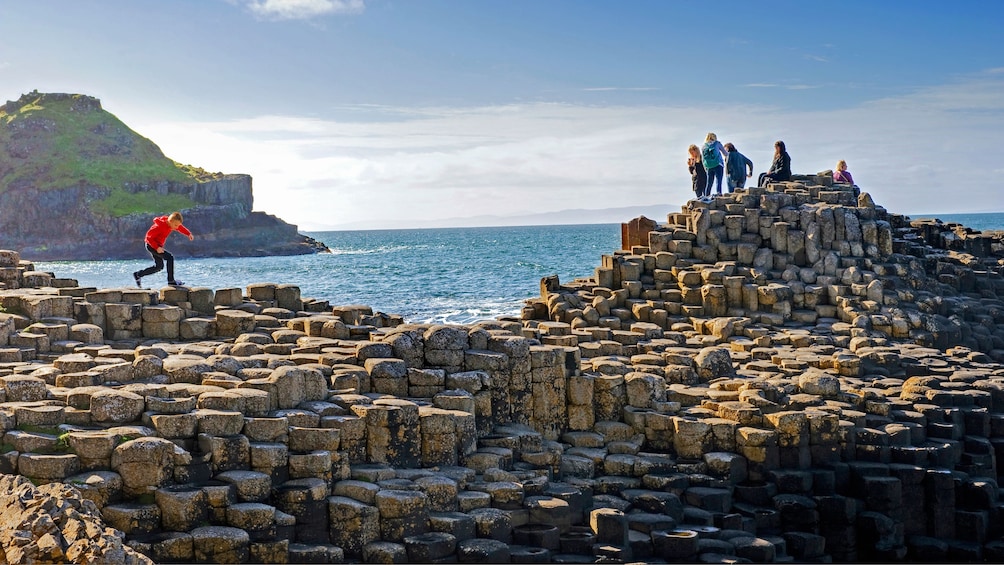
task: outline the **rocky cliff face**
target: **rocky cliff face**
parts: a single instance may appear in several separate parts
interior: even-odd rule
[[[0,194],[0,246],[18,248],[42,260],[83,260],[140,258],[146,256],[143,238],[154,217],[172,212],[139,213],[113,217],[92,211],[92,203],[107,198],[111,190],[90,185],[69,188],[44,190],[31,189],[9,190]],[[298,233],[296,227],[274,216],[252,210],[252,181],[250,175],[227,175],[220,179],[201,183],[185,184],[165,182],[128,186],[132,192],[148,191],[189,196],[196,206],[182,210],[186,224],[197,236],[191,243],[186,238],[175,236],[170,239],[170,248],[187,256],[227,257],[306,254],[325,250],[324,245]]]
[[[137,134],[101,108],[100,101],[88,96],[35,92],[0,107],[0,247],[20,249],[39,260],[84,260],[138,258],[146,256],[143,237],[153,218],[180,209],[187,225],[197,236],[193,242],[174,236],[169,247],[185,256],[253,256],[303,254],[327,250],[322,244],[297,232],[297,227],[264,212],[253,212],[252,178],[248,175],[212,173],[172,162],[151,142]]]

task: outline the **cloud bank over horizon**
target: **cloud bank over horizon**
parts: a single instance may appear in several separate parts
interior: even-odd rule
[[[687,106],[593,106],[543,102],[465,107],[394,107],[374,105],[341,108],[338,119],[290,115],[261,115],[231,121],[171,123],[123,118],[175,160],[229,173],[249,173],[254,177],[256,209],[269,211],[307,230],[322,230],[362,222],[374,228],[408,227],[433,221],[485,215],[514,216],[574,209],[593,209],[660,204],[679,205],[691,197],[690,180],[685,164],[687,144],[701,142],[708,131],[715,131],[722,141],[732,141],[762,172],[769,164],[774,139],[785,140],[798,174],[831,169],[838,159],[846,159],[858,183],[891,212],[911,214],[1004,211],[1004,200],[995,181],[1003,171],[997,162],[981,163],[1004,139],[1004,78],[997,68],[947,84],[834,110],[794,111],[759,104]]]

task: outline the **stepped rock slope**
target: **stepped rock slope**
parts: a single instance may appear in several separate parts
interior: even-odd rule
[[[885,562],[1004,562],[1004,306],[1004,249],[999,238],[935,222],[909,222],[819,174],[688,205],[661,224],[643,218],[624,225],[622,248],[604,256],[593,277],[567,282],[547,276],[520,316],[460,325],[408,324],[399,316],[303,297],[296,285],[258,283],[239,288],[94,289],[37,269],[15,251],[0,250],[0,475],[21,476],[0,482],[5,531],[0,540],[7,562],[57,561],[94,562],[302,563]]]
[[[193,243],[179,237],[171,241],[172,250],[183,256],[253,256],[303,254],[326,250],[322,244],[297,232],[297,227],[265,213],[253,210],[252,180],[249,175],[212,173],[169,160],[154,143],[132,131],[116,117],[102,109],[100,101],[87,95],[31,93],[0,106],[0,247],[20,249],[37,260],[139,258],[146,255],[141,241],[153,217],[177,210],[184,212],[186,224],[198,235]]]

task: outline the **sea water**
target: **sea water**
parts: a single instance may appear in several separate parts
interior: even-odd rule
[[[603,255],[620,248],[620,224],[581,225],[306,232],[331,248],[332,254],[273,257],[198,259],[176,256],[176,277],[190,285],[214,288],[243,288],[252,283],[296,284],[301,290],[301,296],[330,301],[331,305],[366,304],[378,311],[403,315],[408,322],[464,323],[518,314],[526,299],[539,296],[540,278],[556,274],[561,282],[592,276]],[[77,279],[80,285],[107,288],[134,286],[131,273],[153,263],[149,260],[104,261],[38,262],[35,269],[53,272],[60,277]],[[1004,230],[1004,213],[952,215],[910,215],[911,219],[933,217],[982,230]],[[161,272],[143,279],[144,285],[155,289],[166,283],[166,274]]]
[[[915,220],[923,218],[936,218],[945,223],[958,223],[970,228],[981,231],[1004,230],[1004,213],[972,213],[970,214],[915,214],[909,215],[911,220]]]
[[[328,246],[332,253],[291,256],[232,258],[188,258],[175,255],[175,276],[189,285],[213,288],[243,288],[252,283],[296,284],[302,296],[329,301],[333,305],[364,304],[378,311],[401,315],[410,322],[465,323],[507,315],[518,315],[525,300],[539,295],[540,278],[556,274],[561,282],[592,276],[603,255],[620,248],[620,224],[582,225],[304,232]],[[36,270],[52,272],[59,277],[76,279],[80,285],[107,288],[134,286],[131,273],[153,263],[148,260],[35,262]],[[167,283],[165,271],[143,278],[143,285],[155,289]]]

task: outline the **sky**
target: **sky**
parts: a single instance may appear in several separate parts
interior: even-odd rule
[[[214,171],[252,174],[256,207],[309,231],[459,225],[475,221],[521,224],[531,214],[644,206],[675,212],[692,196],[685,149],[712,131],[752,160],[757,174],[769,167],[775,139],[785,140],[795,174],[828,170],[843,158],[858,184],[889,211],[915,216],[1004,210],[1004,2],[975,0],[970,2],[845,0],[838,3],[770,0],[699,2],[663,0],[35,0],[0,0],[0,99],[13,100],[32,90],[88,94],[175,160]]]

